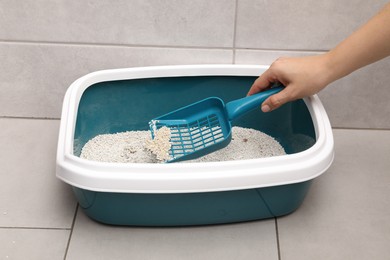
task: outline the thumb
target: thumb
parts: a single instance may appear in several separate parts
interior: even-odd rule
[[[269,97],[262,103],[261,110],[264,112],[269,112],[274,110],[278,108],[284,104],[288,102],[293,100],[293,99],[289,92],[289,89],[286,87],[285,89]]]

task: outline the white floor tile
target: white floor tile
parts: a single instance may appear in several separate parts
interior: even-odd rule
[[[173,228],[161,228],[117,227],[98,224],[87,217],[80,209],[77,218],[68,253],[67,260],[84,259],[167,259],[171,260],[180,259],[200,259],[204,260],[213,259],[261,259],[274,260],[278,259],[275,226],[274,220],[269,220],[236,224],[208,226]]]
[[[389,172],[390,166],[390,131],[344,130],[335,130],[336,158],[330,170],[315,181],[305,201],[300,209],[291,215],[278,219],[278,223],[281,252],[281,260],[304,260],[308,259],[325,260],[331,259],[336,260],[352,259],[356,260],[375,259],[388,259],[390,252],[389,244],[390,238],[390,176]]]
[[[0,118],[0,188],[0,227],[26,227],[61,228],[70,228],[72,223],[76,206],[76,202],[71,191],[69,186],[60,181],[55,177],[56,157],[56,151],[59,122],[58,120],[42,120],[12,119]]]
[[[70,230],[31,229],[14,229],[0,228],[0,259],[9,260],[22,260],[26,259],[31,260],[60,260],[64,259],[67,243],[69,238]]]

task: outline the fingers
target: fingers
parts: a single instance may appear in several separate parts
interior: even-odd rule
[[[269,112],[274,110],[278,108],[284,104],[295,99],[289,92],[289,90],[290,89],[286,88],[285,89],[278,93],[273,95],[268,98],[262,103],[261,110],[264,112]]]
[[[274,110],[286,103],[294,100],[312,95],[318,92],[324,88],[330,83],[326,75],[328,69],[328,64],[327,57],[323,55],[319,55],[315,56],[290,58],[279,58],[272,63],[268,70],[265,71],[252,85],[248,93],[250,95],[260,92],[266,89],[275,82],[280,82],[286,87],[278,93],[271,96],[264,101],[262,105],[262,112],[268,112]]]
[[[286,87],[278,93],[271,96],[264,101],[261,108],[263,112],[268,112],[276,109],[288,102],[293,100],[297,97],[299,92],[294,88],[296,87],[289,76],[286,72],[291,70],[290,66],[288,66],[291,59],[287,58],[279,58],[271,64],[270,68],[257,78],[249,90],[247,95],[249,96],[262,91],[266,89],[272,85],[272,83],[278,82],[282,83]]]
[[[289,89],[285,88],[285,89],[278,93],[271,96],[264,101],[261,107],[262,111],[265,112],[269,112],[280,107],[282,105],[293,99],[291,98],[289,94]],[[266,89],[273,83],[277,81],[276,77],[271,76],[273,75],[272,68],[266,71],[261,75],[257,78],[251,87],[247,95],[249,96],[256,93],[260,92]]]
[[[269,87],[271,83],[275,82],[274,81],[270,75],[270,70],[267,70],[255,80],[247,94],[247,96],[249,96],[262,91]]]

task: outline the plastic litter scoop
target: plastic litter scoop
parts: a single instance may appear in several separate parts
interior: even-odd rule
[[[171,147],[169,151],[169,159],[165,162],[173,162],[194,159],[205,155],[227,146],[231,140],[231,122],[235,119],[256,108],[268,97],[284,89],[278,85],[267,90],[253,95],[229,102],[225,104],[219,97],[210,97],[166,114],[151,120],[149,124],[152,136],[154,138],[156,131],[163,126],[169,127],[171,134]]]

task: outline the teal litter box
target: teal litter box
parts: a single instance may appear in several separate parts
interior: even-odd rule
[[[136,130],[147,130],[149,119],[210,96],[218,96],[226,102],[245,96],[252,83],[269,66],[235,65],[187,65],[118,69],[94,72],[75,81],[69,88],[64,99],[57,153],[57,177],[71,185],[81,208],[92,219],[107,224],[137,226],[181,226],[229,223],[256,220],[281,216],[291,213],[301,205],[313,179],[325,172],[333,161],[334,153],[332,130],[326,113],[318,97],[314,96],[292,102],[271,113],[262,113],[260,109],[250,112],[233,123],[238,126],[257,129],[275,138],[284,148],[287,155],[265,158],[219,162],[154,164],[142,163],[105,163],[86,160],[79,157],[85,143],[97,135]]]

